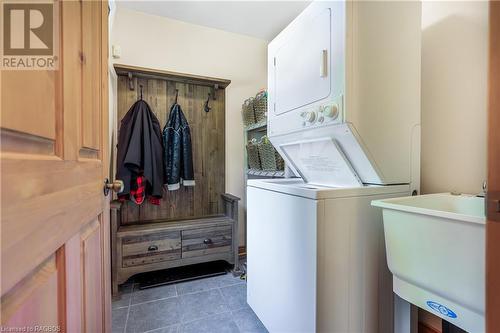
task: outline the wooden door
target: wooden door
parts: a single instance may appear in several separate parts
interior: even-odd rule
[[[1,316],[1,326],[18,327],[45,325],[59,327],[59,331],[76,332],[110,332],[110,290],[109,199],[103,195],[103,180],[108,174],[108,151],[107,30],[108,6],[106,1],[56,1],[60,30],[59,69],[54,71],[1,71],[1,85]]]
[[[489,19],[490,25],[489,48],[489,99],[488,122],[488,180],[486,242],[486,328],[488,333],[500,332],[500,267],[499,263],[500,257],[500,2],[495,1],[491,1],[490,6]]]

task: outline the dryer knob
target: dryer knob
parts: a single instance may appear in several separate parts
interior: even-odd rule
[[[310,123],[311,123],[315,122],[316,118],[316,113],[311,111],[312,112],[307,112],[307,114],[305,116],[305,120]]]
[[[323,114],[326,117],[332,119],[332,120],[337,118],[339,113],[338,106],[335,104],[331,105],[329,105],[324,107]]]

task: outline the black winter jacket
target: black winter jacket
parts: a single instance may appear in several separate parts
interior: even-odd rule
[[[178,190],[181,183],[185,186],[195,186],[193,167],[193,163],[191,137],[189,125],[185,117],[179,104],[175,103],[171,108],[169,118],[163,130],[163,137],[165,165],[165,178],[168,190]]]
[[[117,149],[117,168],[116,179],[124,181],[124,190],[118,195],[121,197],[126,197],[130,195],[131,183],[136,181],[138,175],[144,175],[146,182],[145,187],[146,197],[151,196],[155,198],[162,198],[164,178],[163,148],[159,121],[145,101],[141,99],[134,103],[122,120],[121,123]]]

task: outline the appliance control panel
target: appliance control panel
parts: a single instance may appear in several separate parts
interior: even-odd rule
[[[303,111],[299,114],[302,118],[302,126],[310,126],[315,124],[319,125],[334,122],[339,119],[340,110],[340,106],[336,103],[333,103],[325,105],[320,105],[320,106],[307,111]]]
[[[288,112],[280,115],[270,114],[269,125],[270,135],[279,135],[311,128],[321,127],[340,123],[344,121],[344,117],[343,94],[333,99],[323,103],[309,106]]]

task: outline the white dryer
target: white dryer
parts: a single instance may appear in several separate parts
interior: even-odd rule
[[[318,1],[312,3],[268,45],[268,133],[273,144],[299,179],[265,180],[250,180],[247,185],[247,235],[248,271],[247,294],[248,303],[270,332],[392,332],[392,283],[386,262],[381,213],[369,205],[372,200],[407,195],[420,189],[420,2],[364,2]]]

